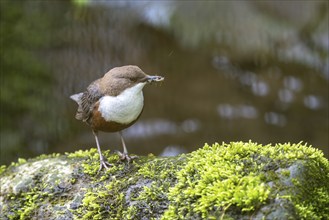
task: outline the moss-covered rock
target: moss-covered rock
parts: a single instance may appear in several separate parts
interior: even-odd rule
[[[113,165],[110,169],[97,173],[99,166],[97,150],[79,151],[62,155],[45,155],[27,161],[22,159],[8,167],[0,167],[1,188],[0,203],[0,219],[7,219],[329,219],[329,163],[320,151],[301,143],[295,144],[260,145],[255,143],[232,142],[228,144],[215,144],[211,146],[206,144],[203,148],[191,153],[168,158],[161,158],[150,155],[146,157],[139,157],[130,164],[119,162],[118,156],[107,151],[103,153]]]

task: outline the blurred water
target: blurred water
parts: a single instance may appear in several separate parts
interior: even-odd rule
[[[61,2],[25,1],[18,4],[10,1],[1,1],[1,13],[2,58],[1,88],[1,164],[13,161],[18,157],[30,157],[43,153],[72,151],[96,146],[89,127],[74,119],[76,105],[68,98],[71,94],[83,91],[90,82],[100,77],[112,67],[130,64],[138,64],[146,73],[164,75],[166,79],[160,86],[149,86],[144,89],[145,105],[143,115],[137,123],[123,132],[129,152],[138,154],[173,155],[194,150],[206,143],[229,141],[245,141],[252,140],[264,144],[280,142],[306,142],[322,150],[329,157],[328,122],[329,38],[328,1],[183,1],[86,1],[86,5],[72,2]],[[100,138],[102,149],[121,150],[120,140],[117,134],[101,133]]]

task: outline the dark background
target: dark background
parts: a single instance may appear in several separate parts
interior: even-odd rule
[[[1,0],[1,33],[1,133],[1,164],[8,164],[20,157],[32,157],[43,153],[66,152],[96,147],[92,133],[86,125],[74,119],[76,104],[68,98],[71,94],[81,92],[93,81],[115,66],[134,64],[142,68],[146,73],[165,76],[166,80],[160,85],[151,85],[144,88],[145,106],[143,115],[135,125],[123,132],[129,152],[137,154],[173,155],[194,150],[206,143],[238,141],[252,141],[264,144],[289,142],[293,143],[304,142],[322,150],[329,157],[328,122],[329,40],[328,1],[320,1],[133,1],[17,1]],[[122,150],[118,134],[101,133],[100,138],[102,149]]]

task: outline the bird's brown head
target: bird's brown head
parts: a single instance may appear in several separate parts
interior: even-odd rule
[[[108,88],[105,88],[108,90],[110,86],[112,90],[116,90],[123,87],[128,88],[140,83],[144,85],[148,83],[159,82],[164,80],[164,77],[155,75],[148,75],[143,72],[138,66],[130,65],[127,66],[117,67],[112,69],[107,73],[106,73],[102,79],[103,85]]]
[[[134,82],[134,83],[147,82],[147,83],[163,81],[164,79],[164,77],[155,75],[155,76],[148,75],[143,72],[138,66],[130,65],[126,66],[118,67],[112,69],[109,73],[110,73],[113,78]]]

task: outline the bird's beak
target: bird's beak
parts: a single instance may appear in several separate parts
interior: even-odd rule
[[[164,80],[164,77],[160,76],[149,76],[148,74],[147,78],[147,82],[150,83],[155,82],[159,82]]]

